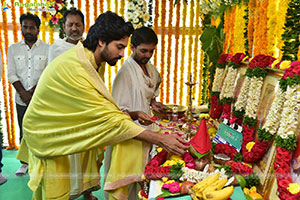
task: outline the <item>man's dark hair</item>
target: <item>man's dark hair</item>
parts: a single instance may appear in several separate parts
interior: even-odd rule
[[[140,28],[135,30],[132,35],[131,38],[131,45],[132,43],[134,47],[136,47],[142,43],[150,44],[154,44],[157,45],[158,41],[158,39],[156,33],[150,28],[146,27],[142,27]]]
[[[84,21],[84,17],[83,13],[79,10],[75,8],[71,8],[71,9],[65,11],[63,15],[63,22],[65,25],[67,18],[67,16],[70,15],[79,15],[81,18],[82,23],[85,24]]]
[[[99,16],[96,20],[94,25],[91,26],[88,32],[86,39],[83,43],[84,47],[85,47],[94,52],[95,51],[98,44],[98,40],[100,39],[108,45],[111,41],[115,40],[119,40],[127,36],[129,37],[132,33],[134,30],[133,25],[129,22],[125,22],[123,18],[114,13],[110,11],[107,11]]]
[[[20,23],[22,27],[22,22],[25,20],[31,20],[36,24],[37,28],[39,28],[41,23],[41,21],[37,15],[34,15],[30,13],[25,13],[27,14],[22,14],[20,17]]]

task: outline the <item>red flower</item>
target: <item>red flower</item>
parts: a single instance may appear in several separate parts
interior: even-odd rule
[[[240,65],[240,62],[247,56],[243,53],[236,53],[231,59],[231,61],[238,65],[239,63]]]
[[[218,62],[218,64],[222,64],[226,65],[228,62],[228,60],[233,56],[229,54],[223,54],[219,57]]]

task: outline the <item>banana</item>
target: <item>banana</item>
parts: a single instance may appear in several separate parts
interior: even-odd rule
[[[218,180],[214,183],[206,188],[205,189],[203,192],[204,193],[210,191],[212,191],[221,190],[227,182],[229,180],[225,179],[221,179],[219,180]]]
[[[203,196],[204,200],[227,200],[232,194],[234,190],[234,187],[232,186],[228,187],[227,187],[221,190],[215,191],[208,191],[203,193]]]
[[[208,177],[202,181],[193,186],[193,188],[192,188],[198,197],[202,198],[202,192],[209,186],[218,180],[220,173],[218,172]]]

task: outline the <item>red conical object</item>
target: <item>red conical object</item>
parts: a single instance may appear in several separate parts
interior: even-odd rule
[[[293,154],[293,158],[297,158],[300,154],[300,137],[298,137],[297,147],[296,148]]]
[[[208,133],[207,125],[205,119],[202,119],[199,127],[196,134],[194,136],[190,141],[191,144],[198,153],[203,154],[204,154],[210,151],[212,147],[211,144],[210,137]]]

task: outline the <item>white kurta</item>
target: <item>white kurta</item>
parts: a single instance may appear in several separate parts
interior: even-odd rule
[[[112,89],[112,95],[116,103],[117,103],[121,110],[134,111],[142,111],[151,116],[150,102],[153,97],[159,95],[159,87],[161,80],[160,75],[155,66],[149,63],[145,66],[150,77],[145,75],[142,69],[134,59],[130,56],[123,64],[121,69],[118,72],[114,81]],[[141,180],[141,176],[140,173],[143,173],[144,168],[148,160],[150,148],[150,143],[132,139],[113,146],[109,146],[106,148],[105,161],[105,175],[111,176],[115,176],[126,173],[127,174],[111,182],[105,178],[104,191],[114,191],[127,185],[129,186],[129,190],[128,199],[132,200],[136,199],[139,188],[139,184],[134,183]],[[119,157],[123,156],[118,154],[119,151],[125,153],[129,153],[131,157],[135,159],[136,168],[132,167],[132,163],[126,165]],[[118,170],[111,169],[110,166],[123,166]],[[108,199],[108,193],[106,193],[106,199]],[[140,125],[137,120],[136,119],[136,124]],[[151,129],[151,126],[145,128]]]
[[[66,38],[62,39],[59,39],[55,40],[55,42],[51,45],[49,49],[48,60],[48,64],[55,58],[63,53],[73,47],[75,47],[75,44],[70,43],[66,41]]]

